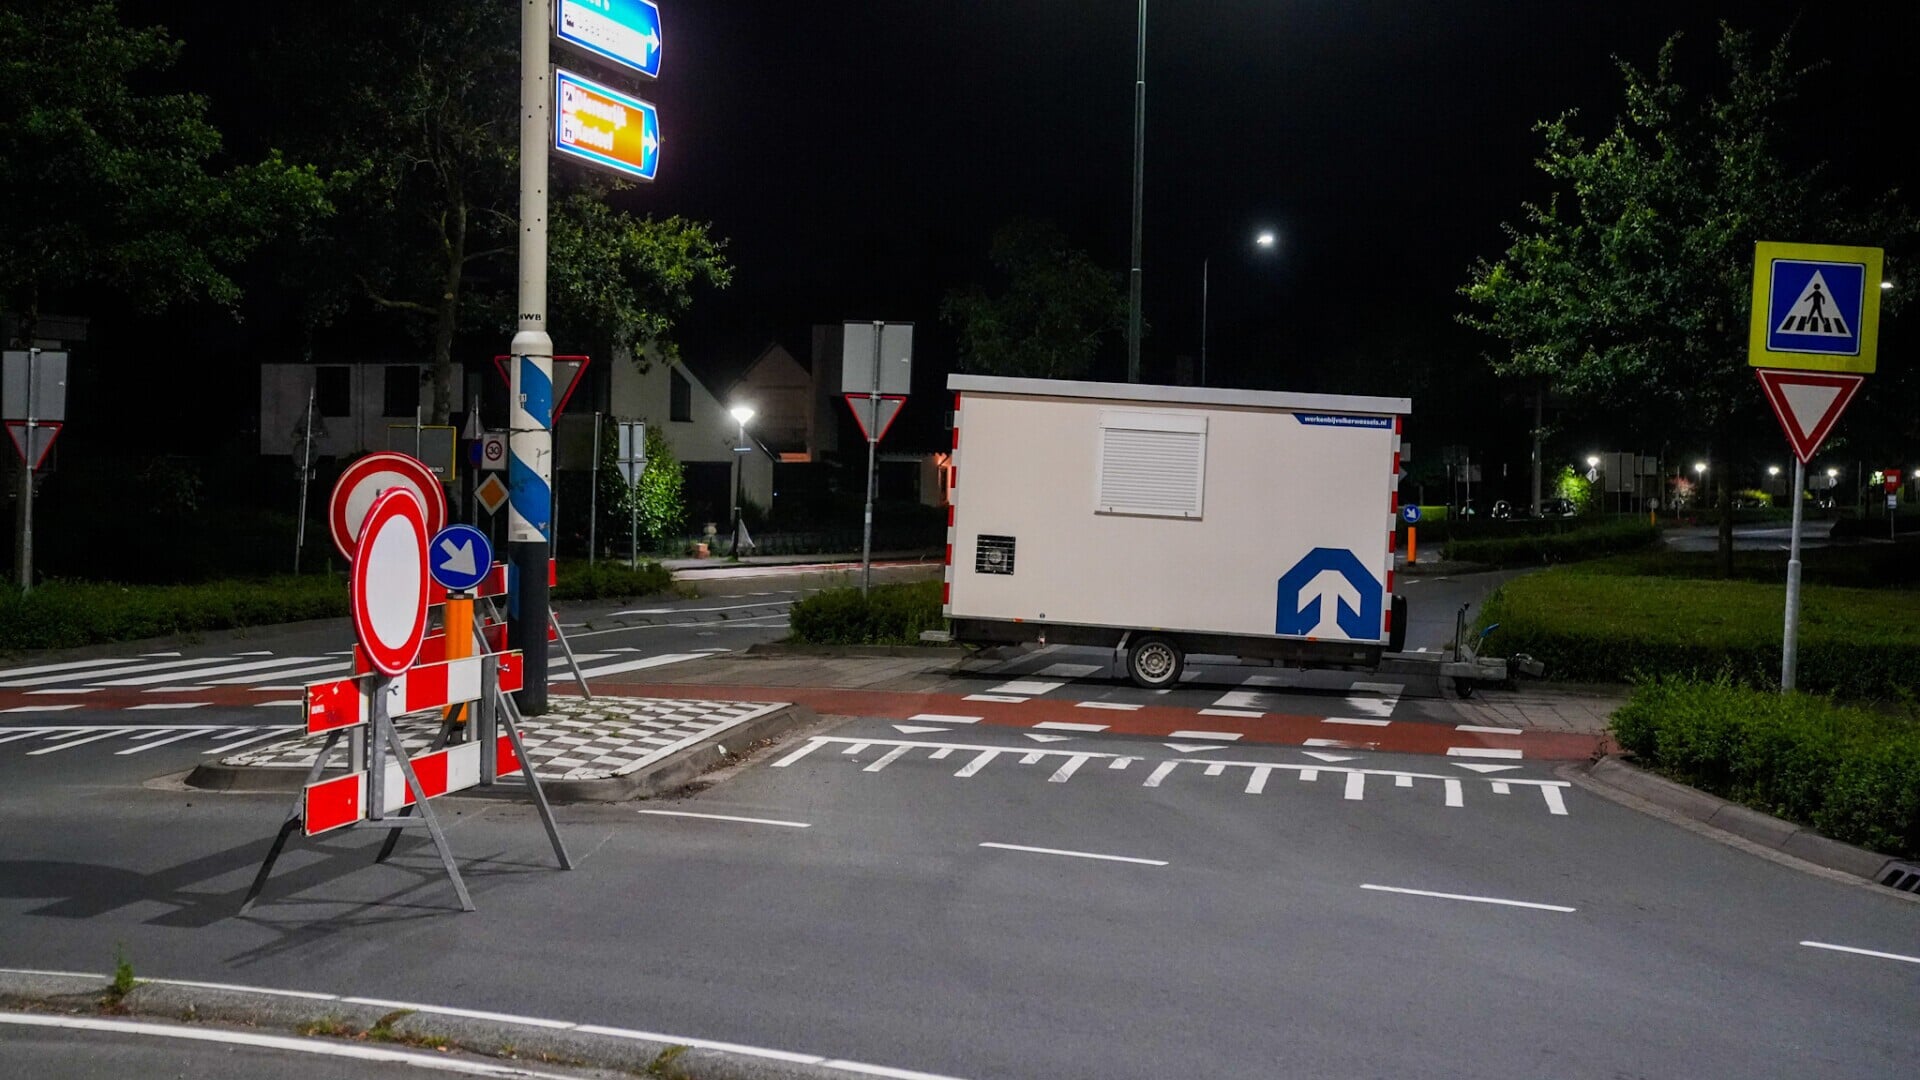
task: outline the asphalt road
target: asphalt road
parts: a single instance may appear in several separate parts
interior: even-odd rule
[[[20,757],[0,759],[0,966],[105,971],[119,942],[142,974],[420,1001],[678,1033],[963,1076],[1882,1076],[1903,1072],[1920,1003],[1917,965],[1808,947],[1806,940],[1920,957],[1920,909],[1900,898],[1801,874],[1604,802],[1533,764],[1484,773],[1438,758],[1245,746],[1185,752],[1145,739],[1034,734],[953,724],[937,734],[862,719],[800,735],[687,800],[560,810],[579,870],[555,872],[535,818],[521,806],[470,799],[443,803],[479,912],[459,915],[429,853],[409,844],[391,866],[372,866],[373,837],[349,833],[298,846],[250,917],[233,914],[285,800],[166,791],[95,772],[60,788],[22,781]]]

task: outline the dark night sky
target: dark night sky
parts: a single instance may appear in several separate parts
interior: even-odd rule
[[[1920,41],[1920,4],[1585,0],[1150,0],[1144,286],[1150,365],[1197,350],[1200,260],[1213,258],[1213,382],[1336,389],[1368,342],[1412,340],[1460,356],[1485,346],[1450,323],[1468,262],[1503,247],[1499,223],[1516,218],[1521,200],[1543,196],[1531,123],[1577,105],[1596,134],[1619,108],[1612,53],[1644,65],[1668,32],[1686,30],[1688,65],[1706,70],[1722,15],[1770,40],[1798,17],[1798,55],[1833,62],[1812,84],[1804,149],[1862,190],[1909,185],[1913,47]],[[738,267],[733,289],[702,298],[683,335],[697,366],[778,334],[804,352],[806,324],[867,317],[918,321],[928,390],[951,361],[951,339],[935,326],[941,293],[983,276],[989,232],[1016,216],[1049,217],[1116,272],[1127,259],[1135,4],[1130,0],[901,0],[804,4],[763,0],[666,0],[663,78],[640,93],[661,105],[664,135],[660,182],[623,198],[631,209],[712,220]],[[166,22],[190,47],[185,74],[214,96],[216,115],[247,123],[244,68],[218,62],[231,6],[132,0],[130,18]],[[1282,235],[1278,254],[1255,258],[1249,240],[1260,226]],[[1101,373],[1115,375],[1116,346]]]

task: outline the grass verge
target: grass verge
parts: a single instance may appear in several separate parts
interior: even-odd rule
[[[921,645],[920,632],[946,628],[941,609],[942,582],[936,581],[875,585],[866,597],[855,587],[828,589],[796,602],[790,614],[794,640],[818,645]]]
[[[1613,720],[1614,736],[1643,764],[1682,783],[1813,828],[1832,838],[1898,857],[1920,857],[1920,720],[1841,704],[1802,692],[1782,695],[1738,685],[1725,678],[1703,681],[1668,677],[1643,681]]]
[[[1561,680],[1619,682],[1660,675],[1726,676],[1736,683],[1762,687],[1778,685],[1785,584],[1669,577],[1625,576],[1598,564],[1555,568],[1509,581],[1483,606],[1478,625],[1500,624],[1489,646],[1501,654],[1526,653],[1545,662],[1549,677]],[[1906,700],[1920,688],[1920,591],[1818,587],[1803,591],[1798,654],[1799,686],[1805,690],[1861,700]]]
[[[49,581],[23,596],[16,588],[0,588],[0,652],[63,648],[345,616],[349,614],[348,583],[343,576],[303,575],[244,581],[216,581],[187,585],[125,585],[95,582]],[[656,595],[672,588],[671,572],[649,562],[636,569],[608,561],[593,565],[570,561],[561,563],[552,597],[557,601]]]
[[[1617,520],[1564,531],[1513,536],[1447,540],[1444,550],[1446,559],[1500,567],[1533,566],[1571,562],[1617,553],[1649,548],[1659,540],[1659,528],[1640,520]]]

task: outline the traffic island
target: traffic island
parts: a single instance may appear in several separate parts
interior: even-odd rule
[[[814,719],[812,711],[788,702],[635,697],[580,697],[556,694],[549,699],[550,712],[520,722],[527,756],[549,798],[561,802],[612,801],[655,796],[675,790],[757,741],[775,737]],[[296,736],[248,749],[196,767],[184,780],[190,787],[235,792],[294,792],[300,790],[324,742],[309,736]],[[409,755],[431,751],[442,726],[438,712],[397,717],[394,724]],[[347,749],[339,745],[326,765],[330,774],[346,773]]]

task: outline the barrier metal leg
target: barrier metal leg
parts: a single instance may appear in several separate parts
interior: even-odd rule
[[[300,794],[296,796],[291,810],[283,822],[238,911],[239,914],[246,914],[259,897],[277,860],[294,830],[299,827],[303,814],[305,788],[316,781],[324,769],[327,758],[338,741],[341,732],[337,729],[329,733],[327,740],[307,774]],[[349,760],[350,771],[354,763]]]
[[[496,696],[499,720],[503,724],[521,764],[525,779],[553,847],[559,867],[564,870],[573,870],[574,866],[559,834],[552,813],[534,769],[534,765],[525,750],[516,720],[517,709],[510,696],[498,690],[496,685],[492,691]]]
[[[456,711],[450,713],[447,719],[443,720],[439,733],[430,745],[428,754],[449,746],[456,726],[453,716],[458,715]],[[394,852],[401,836],[401,831],[396,829],[388,833],[376,858],[376,863],[384,863]],[[393,816],[403,818],[408,817],[412,809],[410,805],[402,808]]]
[[[576,682],[587,700],[592,700],[593,696],[591,691],[571,648],[569,641],[558,623],[556,614],[549,609],[549,621],[560,644]]]
[[[423,820],[426,824],[447,874],[458,896],[462,910],[470,912],[476,910],[452,855],[447,839],[407,757],[405,749],[390,719],[386,718],[381,711],[376,712],[375,723],[384,728],[385,741],[395,756]]]

